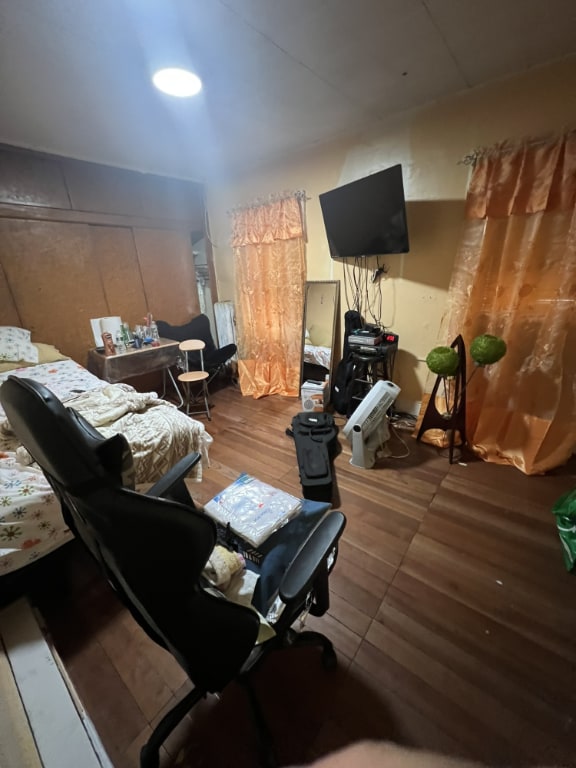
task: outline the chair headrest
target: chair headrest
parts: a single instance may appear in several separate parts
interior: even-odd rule
[[[10,425],[16,436],[32,457],[52,478],[62,485],[71,488],[109,481],[108,473],[100,463],[93,449],[93,443],[83,433],[73,415],[47,387],[34,380],[9,376],[0,388],[0,399]]]

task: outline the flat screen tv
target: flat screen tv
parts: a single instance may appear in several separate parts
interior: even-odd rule
[[[359,257],[384,254],[405,253],[409,251],[409,244],[401,163],[389,168],[323,193],[319,196],[330,252],[332,258]]]

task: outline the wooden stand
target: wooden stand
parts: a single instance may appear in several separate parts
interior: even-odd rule
[[[453,463],[455,436],[456,431],[459,431],[462,447],[466,446],[466,399],[465,395],[466,377],[466,352],[464,342],[460,334],[449,346],[456,349],[459,359],[459,367],[455,377],[454,398],[454,404],[450,416],[447,417],[439,412],[436,406],[437,392],[443,377],[438,376],[434,385],[427,408],[418,431],[416,440],[420,440],[423,434],[430,429],[437,428],[449,433],[449,464]]]

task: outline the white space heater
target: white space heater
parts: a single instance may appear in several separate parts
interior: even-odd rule
[[[355,466],[367,469],[373,467],[378,449],[390,438],[387,415],[387,411],[399,395],[400,389],[397,385],[389,381],[379,380],[369,391],[349,418],[342,432],[352,446],[352,456],[350,463]]]

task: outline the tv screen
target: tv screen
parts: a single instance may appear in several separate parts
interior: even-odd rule
[[[331,258],[357,257],[383,254],[404,253],[409,252],[409,244],[401,163],[319,195]]]

